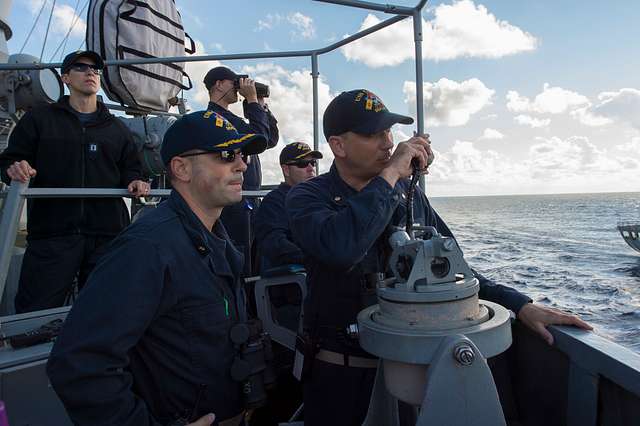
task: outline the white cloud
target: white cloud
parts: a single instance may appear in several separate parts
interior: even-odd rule
[[[54,33],[65,35],[73,25],[73,29],[71,30],[70,37],[85,37],[86,31],[86,24],[85,20],[75,13],[73,8],[68,5],[57,5],[54,10],[52,19],[51,28]]]
[[[263,31],[272,30],[285,21],[295,28],[290,32],[292,39],[313,39],[316,35],[316,30],[312,18],[299,12],[292,12],[285,16],[277,13],[273,14],[267,14],[264,19],[259,20],[254,31],[258,32]]]
[[[503,135],[500,131],[490,128],[486,128],[483,133],[483,134],[480,138],[480,139],[485,140],[497,140],[504,139],[504,133]]]
[[[434,9],[435,18],[430,21],[423,20],[424,46],[423,54],[424,58],[437,61],[454,59],[464,57],[497,58],[533,50],[537,47],[536,37],[505,21],[499,20],[482,5],[476,5],[472,0],[461,0],[450,5],[442,4]],[[347,60],[360,61],[371,67],[394,66],[414,57],[413,26],[411,20],[407,19],[366,37],[343,48],[342,51]],[[374,15],[369,14],[360,26],[360,30],[368,28],[382,21]]]
[[[424,100],[424,107],[427,126],[460,126],[465,124],[469,121],[471,116],[490,104],[494,91],[488,88],[479,80],[475,78],[459,82],[443,78],[435,83],[427,82],[423,84]],[[404,100],[410,107],[414,117],[416,114],[415,106],[416,98],[415,82],[405,81],[403,86]]]
[[[500,191],[504,191],[505,184],[519,186],[527,181],[526,168],[522,165],[510,161],[501,154],[493,150],[479,150],[472,142],[456,140],[448,151],[440,151],[435,149],[436,160],[431,168],[428,177],[428,188],[432,188],[429,192],[433,195],[437,195],[442,191],[446,194],[482,195],[487,193],[487,188],[494,188]],[[480,194],[474,191],[482,191]]]
[[[312,39],[316,36],[315,29],[312,18],[303,14],[299,12],[295,12],[288,15],[286,20],[293,25],[297,29],[293,33],[293,37],[298,37],[304,39]]]
[[[616,147],[618,150],[624,153],[629,154],[634,154],[640,156],[640,137],[634,137],[628,142],[624,144],[618,145]]]
[[[527,125],[533,128],[545,127],[549,125],[551,121],[550,119],[540,119],[532,117],[528,115],[521,114],[513,118],[517,123],[523,125]]]
[[[631,88],[624,88],[616,92],[603,92],[598,97],[598,103],[576,111],[575,116],[584,124],[595,126],[600,125],[608,124],[614,121],[628,123],[637,129],[640,129],[640,90]]]
[[[283,20],[283,16],[279,14],[267,14],[265,18],[258,20],[257,26],[253,31],[258,31],[271,30]]]
[[[479,149],[477,144],[466,141],[456,141],[448,150],[436,151],[436,160],[427,179],[427,187],[431,195],[473,195],[496,194],[582,192],[605,191],[615,188],[619,190],[634,190],[634,179],[640,166],[640,138],[635,138],[629,143],[616,147],[628,156],[611,153],[597,147],[589,138],[581,136],[574,136],[564,139],[558,137],[544,138],[536,138],[526,151],[522,152],[523,157],[517,161],[505,154],[488,149]]]
[[[543,87],[543,91],[536,96],[532,102],[527,97],[521,96],[517,91],[509,91],[506,96],[507,100],[507,107],[510,111],[517,112],[527,112],[555,114],[560,114],[580,106],[588,105],[589,101],[586,97],[575,92],[558,87],[552,87],[546,82]]]
[[[73,29],[71,30],[70,37],[77,37],[84,38],[86,31],[86,21],[78,15],[70,5],[64,5],[57,4],[54,9],[50,29],[54,34],[65,36],[73,24]],[[27,5],[32,14],[37,14],[43,5],[44,0],[28,0]],[[42,17],[47,17],[50,12],[50,4],[46,4],[41,18],[40,25],[43,22]]]
[[[223,44],[217,42],[213,42],[208,45],[211,47],[211,48],[219,52],[224,53],[226,52],[226,50],[223,45]]]
[[[564,140],[557,137],[547,139],[537,138],[538,142],[529,148],[529,167],[532,178],[543,180],[561,179],[570,176],[590,174],[599,174],[616,172],[619,166],[615,161],[607,157],[607,153],[597,148],[587,137],[579,136],[574,136]]]

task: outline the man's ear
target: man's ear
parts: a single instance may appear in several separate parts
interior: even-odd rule
[[[281,165],[282,173],[283,171],[283,176],[286,178],[290,176],[289,166],[287,165]]]
[[[345,140],[343,136],[329,136],[328,143],[335,157],[342,158],[346,157],[346,153],[344,149]]]
[[[191,162],[187,159],[182,157],[173,157],[170,162],[169,165],[171,171],[171,175],[176,181],[181,182],[190,183],[192,176],[192,166]]]
[[[68,73],[63,73],[65,74],[61,74],[61,80],[67,85],[71,84],[70,83],[70,79]]]

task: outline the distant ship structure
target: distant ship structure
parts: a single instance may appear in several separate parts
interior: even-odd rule
[[[620,233],[629,246],[638,252],[640,252],[640,222],[630,223],[632,222],[620,222],[617,226]]]

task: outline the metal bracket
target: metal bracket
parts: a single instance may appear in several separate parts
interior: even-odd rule
[[[279,324],[275,320],[272,312],[273,308],[268,290],[269,287],[280,286],[290,284],[297,284],[301,291],[302,301],[306,298],[307,291],[306,284],[306,274],[288,274],[290,275],[279,276],[271,278],[264,278],[257,281],[255,285],[255,297],[257,313],[259,318],[263,324],[264,331],[270,334],[273,340],[287,347],[292,350],[295,350],[296,332]],[[302,321],[302,314],[299,320]],[[302,313],[302,305],[300,313]]]
[[[485,359],[473,342],[464,335],[454,335],[443,339],[432,363],[427,370],[427,382],[420,415],[416,426],[438,425],[459,426],[507,426],[494,381],[490,370]]]

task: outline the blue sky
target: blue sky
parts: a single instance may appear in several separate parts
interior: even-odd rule
[[[640,163],[640,3],[636,1],[492,1],[452,0],[429,2],[423,13],[425,31],[424,62],[427,131],[431,134],[437,157],[426,183],[431,195],[466,195],[579,192],[637,191]],[[326,45],[390,15],[304,0],[268,0],[239,2],[236,11],[227,2],[196,0],[176,0],[187,32],[198,41],[199,54],[254,52],[307,49]],[[384,34],[368,37],[357,45],[321,57],[320,111],[340,91],[363,87],[376,92],[392,111],[415,115],[415,81],[410,20],[393,26]],[[224,62],[228,66],[251,74],[272,87],[271,107],[280,122],[282,143],[298,140],[311,141],[310,62],[306,59]],[[10,21],[15,34],[8,44],[11,53],[19,52],[43,0],[14,0]],[[48,62],[74,18],[74,11],[83,7],[87,0],[58,0],[44,57]],[[198,86],[187,95],[193,110],[202,108],[207,98],[201,83],[203,75],[214,63],[189,64],[187,70]],[[52,0],[48,4],[24,52],[39,55]],[[263,155],[265,182],[274,183],[280,180],[276,159],[280,146]],[[65,49],[74,51],[82,42],[86,15],[81,14]],[[395,135],[399,141],[412,132],[411,126],[396,126]],[[418,0],[397,0],[395,4],[412,6]],[[329,160],[322,165],[326,169],[331,156],[327,145],[321,145]]]

